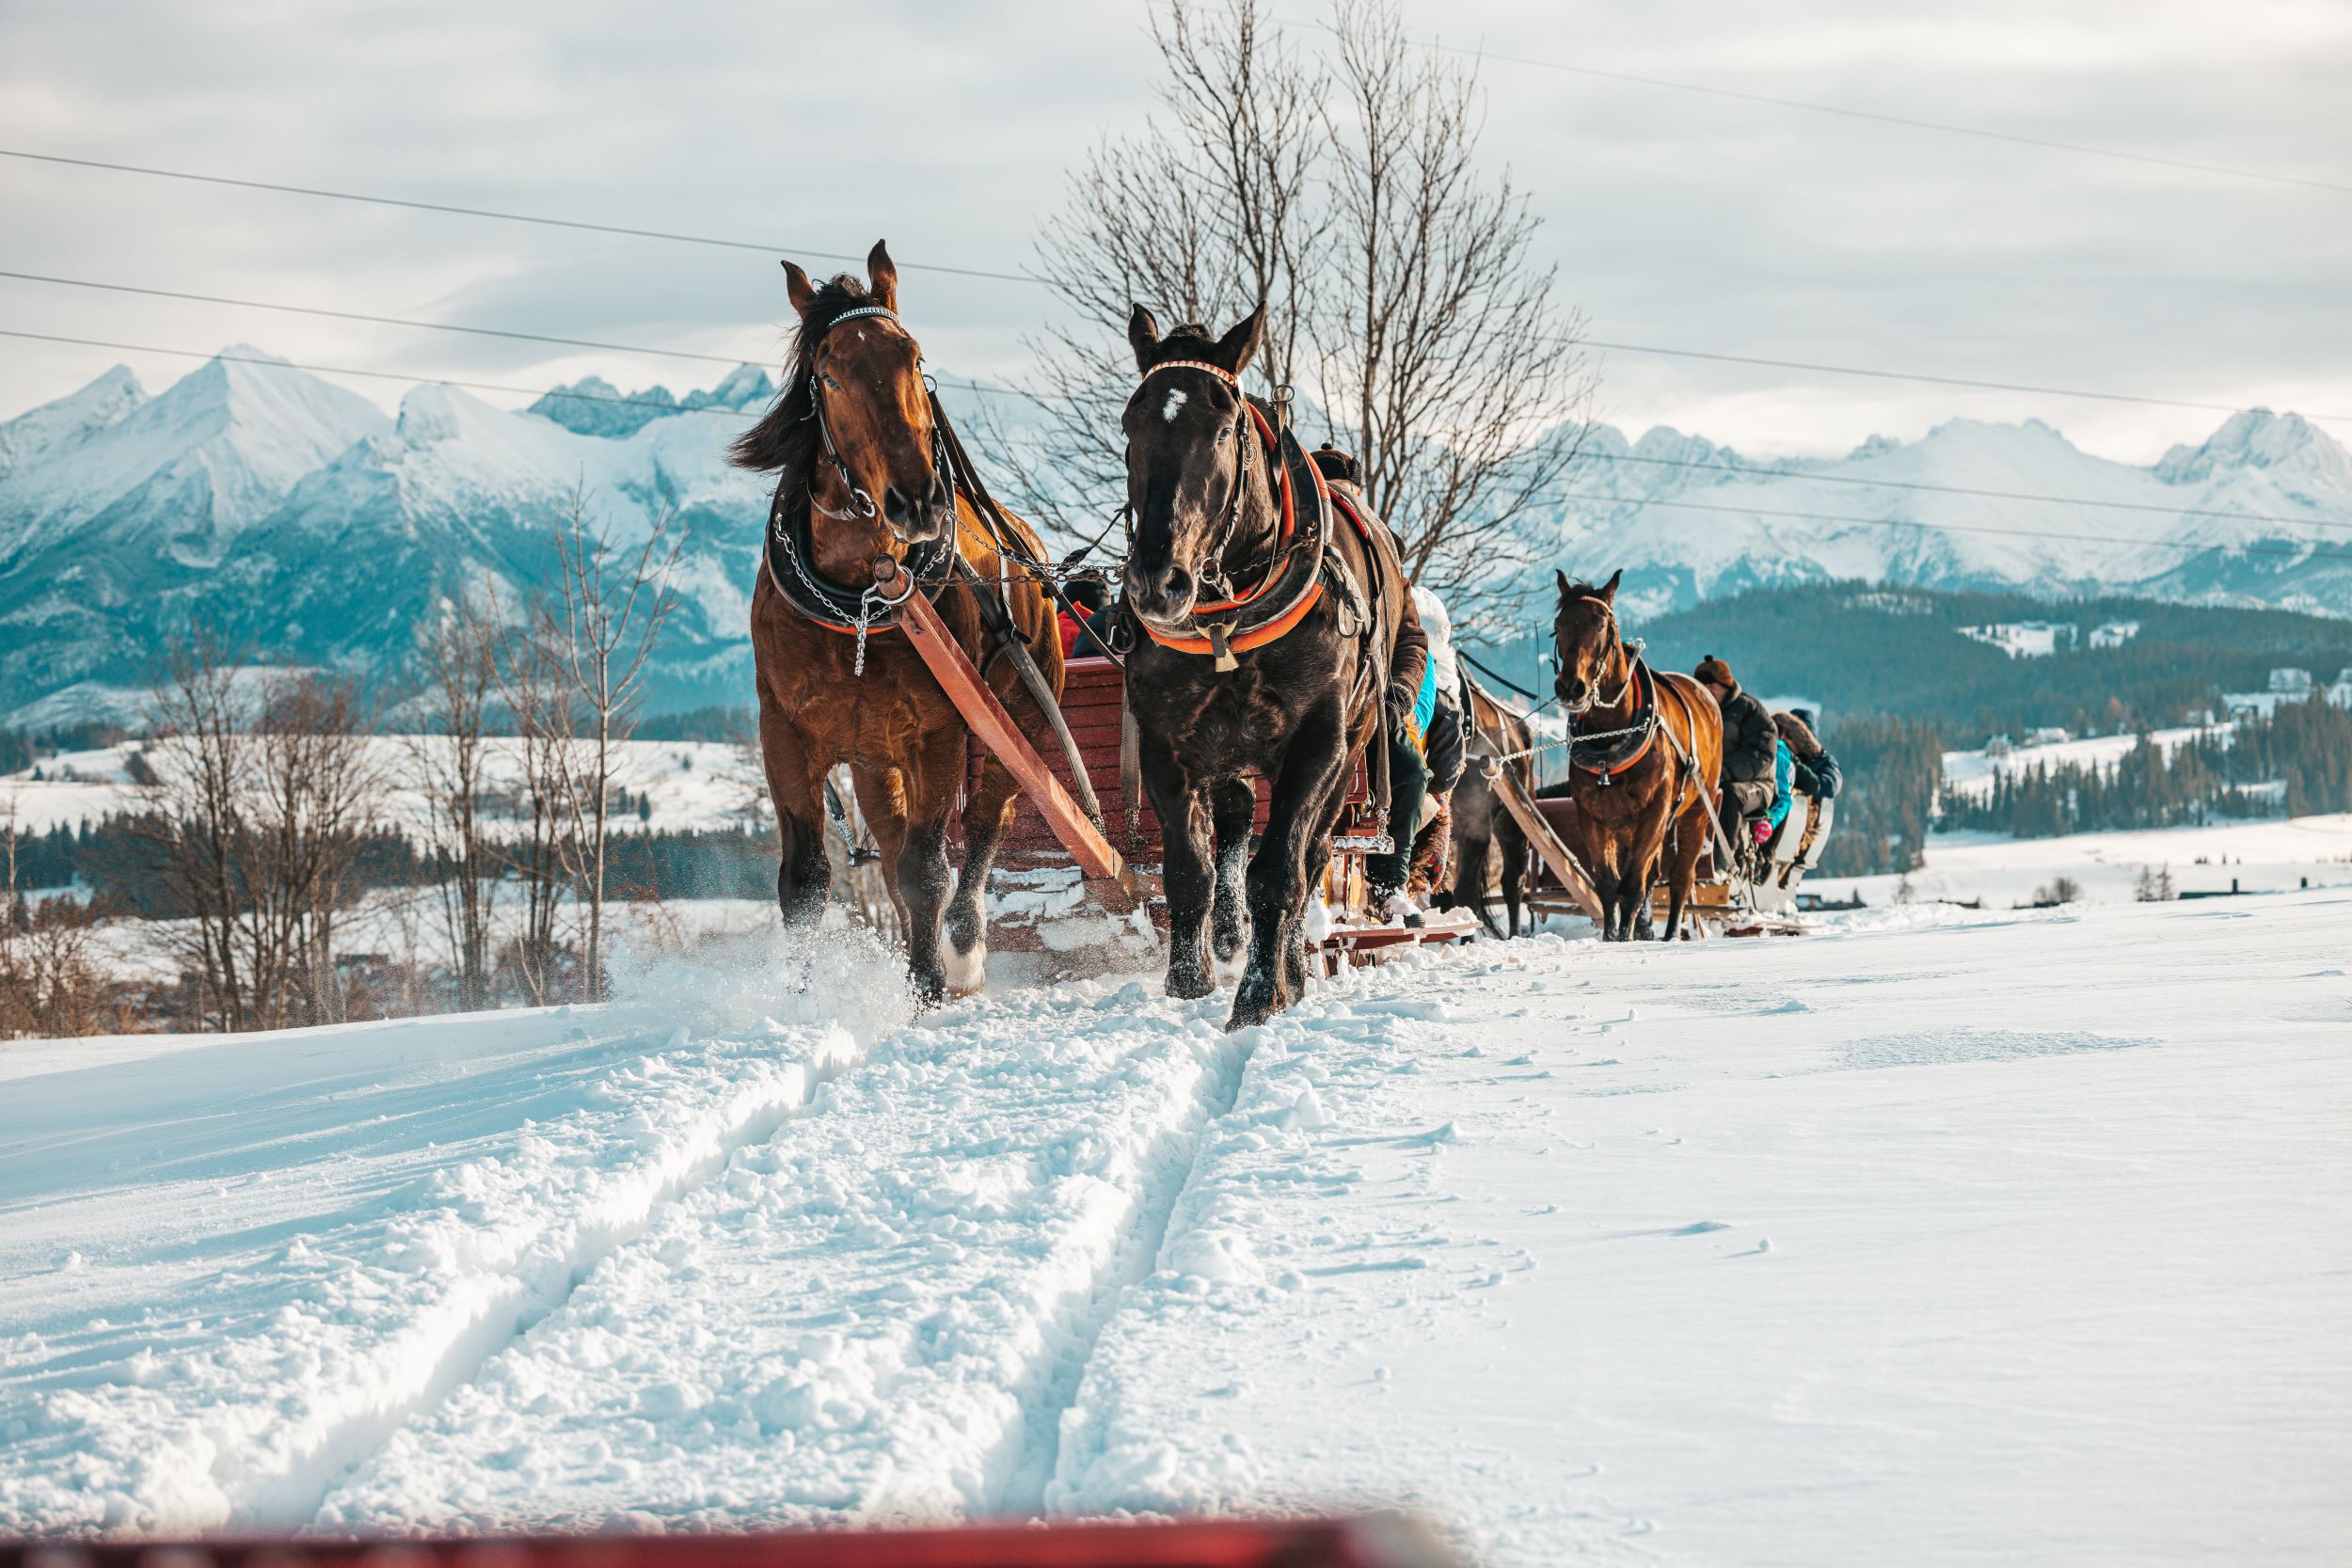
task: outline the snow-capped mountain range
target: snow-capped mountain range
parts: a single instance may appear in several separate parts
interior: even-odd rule
[[[371,403],[251,348],[235,347],[151,397],[124,368],[0,426],[0,721],[21,727],[137,713],[167,642],[200,618],[228,643],[265,657],[381,672],[396,667],[432,604],[496,583],[517,594],[547,576],[549,522],[577,494],[626,540],[673,511],[689,532],[682,612],[672,622],[656,700],[665,708],[747,700],[746,621],[767,497],[761,478],[727,467],[724,446],[774,393],[768,374],[744,366],[707,391],[625,393],[595,378],[510,412],[446,385],[418,387],[390,419]],[[1629,609],[1648,614],[1760,583],[1829,578],[2261,603],[2352,615],[2352,454],[2302,418],[2256,410],[2231,416],[2209,439],[2143,468],[2086,454],[2047,425],[1948,421],[1914,443],[1875,438],[1840,459],[1759,461],[1663,427],[1633,440],[1597,426],[1557,501],[1528,525],[1540,554],[1580,573],[1626,568]],[[1018,402],[950,392],[967,434],[1020,428]]]

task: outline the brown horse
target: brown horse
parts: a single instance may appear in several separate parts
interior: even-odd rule
[[[779,474],[751,617],[762,756],[782,839],[777,897],[787,927],[811,925],[821,911],[830,878],[824,841],[826,775],[848,765],[860,808],[878,843],[919,1001],[979,988],[985,974],[985,885],[995,852],[1017,807],[1016,783],[992,756],[984,764],[962,814],[964,858],[952,900],[946,847],[950,816],[966,779],[969,731],[872,587],[878,556],[902,563],[1035,745],[1054,743],[1050,721],[1006,660],[992,660],[988,620],[1009,623],[1057,695],[1064,669],[1055,616],[1043,589],[1013,555],[1041,559],[1041,544],[1025,523],[1007,517],[1014,540],[1000,543],[950,477],[946,438],[926,389],[918,343],[897,317],[897,272],[882,243],[868,256],[868,283],[845,275],[818,286],[790,261],[784,264],[800,326],[777,403],[732,449],[738,466]],[[980,603],[981,578],[1001,610]]]
[[[1613,605],[1621,571],[1598,588],[1558,574],[1559,603],[1555,617],[1556,691],[1570,720],[1570,795],[1576,804],[1582,856],[1604,908],[1603,940],[1622,941],[1651,936],[1650,892],[1660,874],[1661,857],[1670,853],[1668,914],[1661,940],[1674,941],[1695,879],[1696,864],[1711,832],[1722,751],[1722,716],[1713,699],[1694,679],[1677,673],[1655,673],[1623,640]]]
[[[1475,681],[1464,679],[1470,700],[1471,727],[1468,764],[1452,796],[1454,880],[1448,907],[1472,909],[1487,930],[1497,936],[1517,937],[1520,925],[1523,882],[1529,846],[1522,828],[1494,794],[1484,770],[1487,758],[1509,757],[1502,765],[1532,800],[1535,792],[1531,752],[1534,735],[1526,719],[1502,705]],[[1497,926],[1488,905],[1489,849],[1500,850],[1500,880],[1508,918],[1507,929]]]

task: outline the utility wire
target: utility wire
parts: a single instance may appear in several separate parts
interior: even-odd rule
[[[1563,491],[1560,499],[1601,501],[1623,507],[1659,507],[1756,517],[1775,517],[1860,527],[1884,527],[1940,532],[1972,533],[2026,540],[2057,539],[2114,546],[2182,550],[2194,554],[2213,550],[2308,559],[2352,559],[2352,551],[2333,551],[2292,546],[2266,549],[2260,544],[2226,545],[2032,530],[2011,530],[1912,520],[1874,518],[1645,498],[1628,498],[1594,492]],[[582,402],[649,408],[663,414],[694,413],[739,419],[748,418],[746,411],[714,406],[688,409],[672,403],[571,391],[540,392],[512,385],[290,361],[267,356],[207,352],[0,328],[0,337],[250,365],[520,395],[560,397]]]
[[[364,323],[648,356],[663,356],[732,367],[755,362],[750,359],[644,345],[628,344],[232,297],[0,269],[0,278]],[[1579,461],[1618,463],[1713,471],[1741,477],[1788,479],[2074,506],[2088,506],[2192,517],[2227,517],[2322,527],[2352,528],[2352,524],[2336,524],[2289,516],[1990,489],[1631,454],[1584,453]],[[981,394],[1009,396],[1039,404],[1086,401],[1073,396],[1055,397],[1012,388],[949,379],[941,384]],[[567,391],[562,395],[592,401],[595,395]]]
[[[1669,79],[1428,40],[1426,46],[1442,52],[1588,77],[1788,109],[2198,173],[2343,194],[2352,194],[2351,183],[2219,165],[1827,103],[1783,98],[1752,91]],[[1312,24],[1327,31],[1328,24]]]
[[[315,187],[2,148],[0,157],[219,185],[562,229],[781,255],[786,252],[826,260],[863,263],[865,256],[782,245],[773,242],[734,239]],[[1025,283],[1042,281],[1032,275],[936,263],[898,262],[899,268]]]
[[[782,248],[770,244],[423,201],[0,148],[0,157],[402,208],[775,254]],[[1727,354],[1632,342],[1577,340],[1578,346],[1608,351],[1940,386],[2221,412],[2238,412],[2236,405],[2127,393],[2005,382]],[[1048,280],[1033,274],[902,261],[902,270],[921,270],[1049,286]],[[803,250],[801,254],[853,262],[864,259],[840,253]],[[2304,415],[2306,419],[2352,425],[2352,415]]]
[[[230,297],[2,269],[0,277],[58,286],[295,314],[376,325],[399,326],[620,353],[664,356],[731,366],[758,362],[756,358],[720,356],[694,352],[373,314],[284,303]]]
[[[1932,385],[2230,413],[2244,411],[2236,404],[2166,398],[2148,395],[1974,379],[1920,372],[1899,372],[1631,343],[1580,339],[1580,346],[1611,351]],[[2305,419],[2328,422],[2352,424],[2352,414],[2304,414]]]
[[[1693,460],[1588,452],[1580,453],[1575,462],[1622,463],[1712,471],[1743,478],[1772,478],[2000,499],[2028,501],[2077,507],[2094,507],[2199,518],[2226,518],[2326,528],[2352,528],[2352,522],[2340,523],[2278,515],[2229,511],[2208,507],[2189,507],[1973,487]]]
[[[2019,530],[1904,519],[1876,518],[1657,499],[1628,499],[1589,492],[1563,491],[1562,499],[1610,501],[1635,508],[1659,507],[1753,517],[1770,517],[1857,526],[1988,535],[2030,541],[2047,539],[2121,546],[2180,550],[2194,553],[2216,550],[2252,555],[2284,556],[2296,559],[2352,560],[2352,550],[2328,550],[2288,545],[2267,549],[2260,544],[2213,544],[2128,536],[2063,532],[2040,529]]]

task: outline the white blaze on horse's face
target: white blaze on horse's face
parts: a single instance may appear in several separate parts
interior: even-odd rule
[[[1187,394],[1180,388],[1171,388],[1162,412],[1163,421],[1168,423],[1173,423],[1182,408],[1187,401]]]

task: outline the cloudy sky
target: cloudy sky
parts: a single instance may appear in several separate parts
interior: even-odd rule
[[[2338,0],[1985,0],[1934,8],[1860,0],[1404,0],[1417,37],[1486,51],[1489,158],[1511,166],[1545,220],[1538,244],[1597,339],[1615,342],[2352,416],[2352,8]],[[1137,0],[867,0],[864,5],[344,0],[337,5],[0,0],[0,147],[756,241],[818,268],[886,234],[903,266],[902,299],[936,368],[970,376],[1012,373],[1051,302],[1037,286],[922,272],[923,261],[1018,272],[1084,147],[1148,111],[1153,77]],[[0,158],[0,269],[774,359],[786,306],[773,256],[222,188]],[[1681,360],[1618,348],[1603,355],[1602,416],[1635,431],[1665,422],[1761,453],[1838,451],[1875,433],[1912,437],[1947,417],[2045,418],[2088,449],[2139,461],[2218,423],[2218,414]],[[246,341],[296,360],[540,387],[594,371],[628,388],[707,384],[716,368],[0,280],[0,327],[192,350]],[[66,392],[119,360],[157,389],[193,361],[0,338],[0,417]],[[2316,182],[2207,173],[1795,109],[1557,69],[1565,65]],[[389,408],[399,384],[345,381]]]

